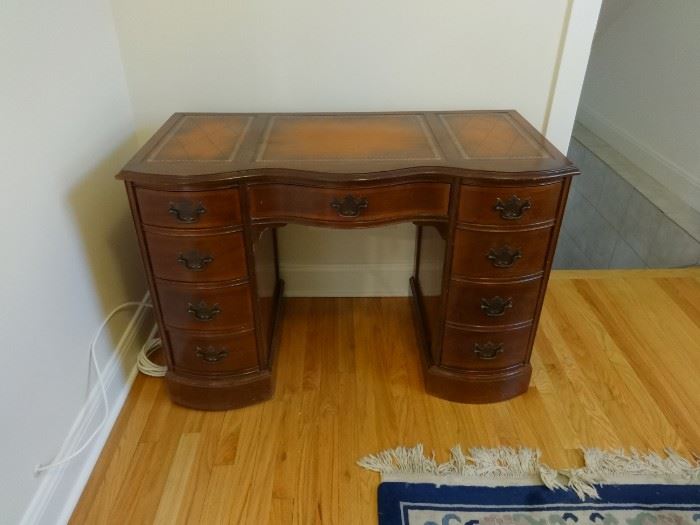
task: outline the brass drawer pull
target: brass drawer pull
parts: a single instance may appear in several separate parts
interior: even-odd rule
[[[486,257],[491,261],[493,266],[497,268],[508,268],[514,265],[515,262],[522,257],[522,252],[518,249],[514,249],[507,245],[505,245],[499,248],[491,249]]]
[[[335,197],[330,204],[331,208],[335,209],[340,216],[345,217],[356,217],[360,215],[361,210],[368,208],[368,199],[362,197],[358,198],[348,194],[341,200]]]
[[[477,343],[474,344],[474,351],[478,358],[484,360],[491,360],[496,358],[498,354],[503,352],[503,343],[494,343],[489,341],[483,344]]]
[[[511,308],[513,305],[512,298],[505,298],[498,296],[496,296],[490,299],[482,298],[480,308],[488,317],[496,317],[504,315],[506,309]]]
[[[529,199],[521,199],[515,195],[512,195],[505,203],[499,198],[496,199],[496,203],[494,207],[495,210],[500,212],[501,218],[505,220],[516,220],[522,217],[524,212],[532,207]]]
[[[201,202],[195,202],[187,200],[182,200],[177,202],[170,202],[168,211],[170,214],[175,216],[178,221],[186,223],[193,223],[197,222],[202,214],[206,212],[206,209]]]
[[[207,265],[213,262],[214,258],[210,255],[201,253],[196,250],[179,254],[176,260],[189,270],[194,271],[201,271],[205,269]]]
[[[216,363],[227,357],[229,353],[228,349],[224,347],[218,348],[211,345],[204,348],[197,346],[196,349],[196,356],[206,362],[211,364]]]
[[[218,304],[210,306],[204,301],[200,301],[197,305],[193,305],[192,303],[188,303],[188,307],[187,312],[193,315],[194,318],[200,321],[212,321],[221,311]]]

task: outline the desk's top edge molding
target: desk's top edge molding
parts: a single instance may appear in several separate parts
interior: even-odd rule
[[[150,183],[183,181],[187,183],[260,176],[287,171],[311,177],[353,176],[391,174],[416,169],[443,174],[485,177],[490,173],[521,174],[539,174],[539,178],[575,171],[570,161],[515,111],[472,111],[353,113],[175,113],[128,163],[118,177],[127,180]]]

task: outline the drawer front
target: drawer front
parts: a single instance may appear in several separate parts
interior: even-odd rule
[[[252,219],[305,219],[339,224],[352,222],[357,223],[386,222],[403,219],[407,220],[424,217],[447,217],[448,212],[450,185],[443,183],[412,183],[396,185],[360,188],[354,187],[322,188],[283,184],[264,184],[250,187],[250,203]]]
[[[158,281],[157,285],[163,317],[166,325],[171,327],[194,330],[219,330],[238,331],[253,328],[251,301],[248,284],[208,287],[168,283],[164,281]]]
[[[243,233],[235,232],[209,235],[192,232],[174,235],[151,232],[147,231],[145,235],[153,271],[156,277],[175,281],[192,282],[224,281],[244,278],[247,274]]]
[[[139,188],[136,192],[140,215],[143,223],[149,225],[174,228],[202,228],[228,226],[241,224],[241,214],[238,189],[233,188],[191,192],[169,191],[161,191]]]
[[[194,373],[213,374],[224,374],[256,369],[258,365],[256,347],[255,332],[251,331],[235,334],[216,334],[175,330],[169,330],[169,337],[174,367]]]
[[[458,217],[458,221],[472,224],[501,226],[520,226],[552,221],[556,218],[557,208],[562,186],[561,182],[540,186],[508,187],[481,187],[462,185],[460,191],[460,203]]]
[[[534,318],[541,282],[541,277],[523,282],[506,284],[488,284],[464,282],[452,280],[450,286],[448,301],[447,320],[454,323],[478,326],[495,326],[519,323],[530,321]]]
[[[505,331],[476,331],[459,329],[448,325],[445,330],[441,362],[445,366],[464,369],[485,370],[499,369],[523,364],[526,359],[531,326]]]
[[[455,234],[455,240],[452,273],[456,275],[472,278],[514,278],[534,274],[544,269],[548,246],[551,234],[553,228],[542,228],[533,230],[513,231],[490,231],[470,230],[458,228]]]

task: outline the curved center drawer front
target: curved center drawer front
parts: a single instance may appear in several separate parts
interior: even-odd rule
[[[531,321],[534,317],[542,278],[536,278],[527,281],[504,284],[462,282],[464,281],[451,280],[448,300],[447,321],[465,325],[484,326],[493,326],[513,324]]]
[[[173,361],[175,368],[185,370],[192,373],[213,374],[221,374],[232,373],[257,368],[257,358],[255,332],[251,330],[246,332],[234,334],[216,334],[175,330],[169,330],[169,338]]]
[[[239,331],[253,328],[251,302],[248,284],[208,287],[168,283],[158,280],[157,285],[163,317],[166,325],[172,327],[194,330],[220,330]]]
[[[349,187],[324,188],[285,184],[266,184],[251,186],[249,190],[251,215],[253,219],[297,219],[340,224],[350,222],[359,223],[386,222],[422,218],[446,218],[448,213],[450,185],[443,183],[419,183],[378,186],[360,188],[355,186]]]
[[[458,221],[472,224],[501,226],[520,226],[553,221],[556,217],[557,208],[562,186],[561,182],[542,186],[508,187],[479,187],[462,184],[460,192],[460,203],[458,217]]]
[[[527,355],[527,348],[531,326],[505,331],[485,331],[463,330],[450,326],[446,326],[441,361],[444,366],[463,369],[480,370],[490,370],[510,367],[524,363]]]
[[[136,195],[143,224],[173,228],[186,228],[190,229],[241,225],[241,215],[238,189],[234,188],[199,191],[161,191],[142,188],[136,188]]]
[[[487,231],[473,230],[458,228],[455,235],[453,263],[453,274],[470,278],[512,278],[535,274],[542,271],[545,265],[547,250],[552,229],[548,227],[531,230]]]
[[[185,233],[173,235],[146,231],[146,240],[154,275],[159,278],[187,282],[200,282],[234,280],[245,277],[247,273],[243,235],[239,232],[216,234]]]

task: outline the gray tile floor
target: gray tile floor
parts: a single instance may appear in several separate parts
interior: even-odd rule
[[[665,214],[622,176],[576,139],[572,139],[568,155],[583,173],[574,178],[554,262],[554,268],[565,269],[594,268],[613,268],[682,267],[700,264],[700,242]]]

